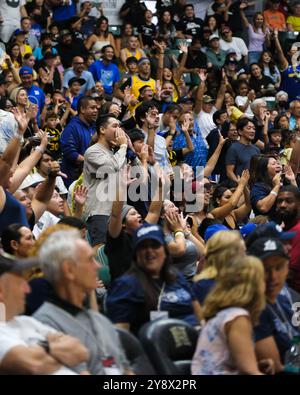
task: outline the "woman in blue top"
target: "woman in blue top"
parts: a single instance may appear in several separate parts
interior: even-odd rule
[[[182,319],[190,324],[195,326],[199,324],[200,312],[200,308],[189,285],[182,275],[171,268],[170,257],[164,239],[164,235],[161,228],[157,225],[151,225],[147,224],[142,226],[135,232],[134,239],[134,258],[131,270],[116,280],[112,285],[108,293],[106,305],[108,317],[118,326],[130,330],[136,334],[141,326],[146,323],[151,319],[156,318],[162,312],[166,313],[172,318]]]
[[[255,173],[251,182],[252,186],[250,196],[251,204],[255,215],[265,215],[272,219],[275,214],[275,203],[281,184],[281,166],[277,160],[273,157],[259,157],[257,164]],[[286,166],[285,171],[285,179],[295,186],[297,186],[294,174],[290,167]]]

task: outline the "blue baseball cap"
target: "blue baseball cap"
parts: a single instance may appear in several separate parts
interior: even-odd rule
[[[23,66],[19,71],[19,75],[21,76],[26,75],[33,75],[33,69],[28,66]]]
[[[204,237],[205,242],[209,240],[213,235],[220,231],[231,231],[225,225],[221,224],[215,224],[208,226],[208,227],[205,232]]]
[[[257,225],[254,223],[247,223],[247,224],[242,227],[241,226],[240,232],[243,238],[247,237],[249,234],[257,228]]]
[[[144,224],[144,225],[137,229],[134,234],[133,239],[134,250],[136,250],[142,241],[150,239],[159,242],[162,246],[163,244],[164,246],[165,242],[164,234],[161,227],[157,225],[148,224]]]
[[[28,34],[24,31],[20,29],[16,29],[14,32],[14,34],[15,36],[20,35],[24,35]]]

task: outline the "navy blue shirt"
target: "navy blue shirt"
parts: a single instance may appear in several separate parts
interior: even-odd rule
[[[252,156],[260,154],[260,151],[258,147],[252,144],[247,145],[237,142],[230,146],[227,152],[226,159],[226,165],[234,165],[234,174],[241,176],[243,170],[250,169],[250,161]]]
[[[0,237],[3,231],[3,230],[7,228],[10,224],[15,223],[20,223],[27,227],[30,227],[27,220],[25,207],[8,191],[4,190],[5,191],[6,199],[4,207],[0,215]]]
[[[146,305],[144,290],[140,281],[134,274],[125,274],[114,281],[108,293],[106,304],[108,317],[115,323],[129,323],[132,331],[136,333],[142,325],[150,320],[150,312]],[[175,318],[183,320],[194,326],[198,324],[197,318],[194,314],[192,302],[195,298],[192,288],[181,273],[176,272],[176,281],[168,285],[165,285],[159,307],[160,311],[168,311],[170,318]],[[161,288],[163,283],[159,283]]]
[[[286,352],[292,345],[290,337],[288,333],[290,332],[291,336],[299,336],[300,334],[299,328],[294,327],[292,324],[292,319],[293,313],[290,302],[286,296],[280,294],[277,298],[276,304],[272,305],[268,303],[261,315],[259,321],[259,325],[254,328],[255,341],[263,340],[268,337],[273,336],[275,340],[282,362],[284,362],[284,357]],[[277,307],[279,303],[280,308]]]
[[[196,298],[200,303],[202,306],[208,294],[211,290],[215,284],[215,279],[202,279],[194,283],[193,284],[193,290],[195,294]]]
[[[275,212],[276,206],[274,202],[274,204],[270,210],[266,213],[262,213],[257,207],[257,203],[258,201],[263,199],[270,194],[272,188],[268,185],[262,182],[258,182],[253,185],[253,186],[251,190],[250,197],[252,208],[256,216],[257,215],[266,215],[270,218],[274,218],[275,216]]]

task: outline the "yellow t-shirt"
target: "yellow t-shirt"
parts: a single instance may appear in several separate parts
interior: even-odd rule
[[[290,161],[293,149],[294,148],[286,148],[281,152],[280,157],[280,164],[283,166],[287,165]]]
[[[293,28],[294,31],[296,31],[300,32],[300,17],[294,16],[289,16],[287,19],[287,24],[291,24]]]
[[[154,79],[150,78],[148,80],[144,80],[140,79],[138,75],[133,75],[131,78],[132,83],[131,86],[131,92],[137,100],[139,98],[140,94],[140,89],[144,86],[148,84],[155,93],[156,87],[156,83]],[[133,113],[140,103],[138,103],[138,104],[133,107],[134,106],[129,106],[129,110]]]

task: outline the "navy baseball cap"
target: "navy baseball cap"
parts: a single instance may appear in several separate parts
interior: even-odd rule
[[[140,244],[141,243],[145,240],[151,239],[156,241],[163,245],[165,244],[164,234],[161,227],[157,225],[145,224],[144,225],[137,229],[135,233],[133,238],[134,250],[136,250]]]
[[[265,238],[267,237],[272,238],[276,238],[282,241],[287,241],[291,240],[295,237],[296,233],[291,231],[285,232],[283,230],[280,226],[273,221],[268,222],[268,223],[257,226],[252,232],[248,233],[247,237],[246,238],[246,244],[248,247],[258,239],[261,238]]]
[[[288,255],[285,251],[284,247],[282,243],[279,239],[275,238],[269,238],[265,237],[267,238],[262,238],[257,240],[249,247],[247,251],[249,255],[253,255],[263,260],[269,257],[276,256],[281,256],[287,259],[289,259]]]

